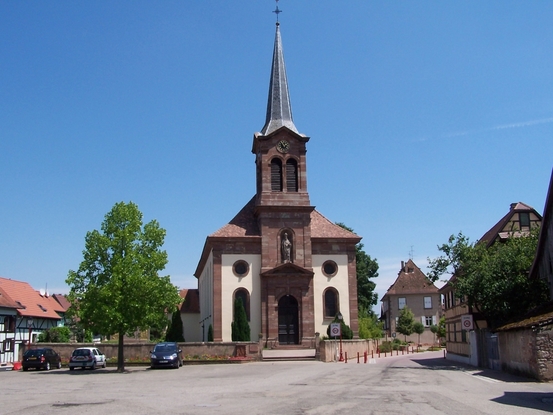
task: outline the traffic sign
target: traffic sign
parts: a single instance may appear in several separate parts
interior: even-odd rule
[[[331,323],[330,333],[332,337],[337,337],[341,335],[341,324],[339,323]]]
[[[462,329],[468,331],[473,330],[473,318],[472,314],[461,315],[462,327]]]

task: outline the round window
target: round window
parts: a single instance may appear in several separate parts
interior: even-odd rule
[[[324,263],[322,267],[323,274],[329,277],[332,277],[336,275],[338,269],[337,264],[333,261],[328,260]]]
[[[233,271],[235,275],[239,277],[243,277],[247,275],[249,271],[249,267],[248,263],[242,260],[238,260],[240,261],[236,261],[233,265]]]

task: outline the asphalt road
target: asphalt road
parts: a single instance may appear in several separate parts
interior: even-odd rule
[[[311,361],[295,362],[265,362],[241,364],[221,364],[154,370],[144,367],[131,368],[125,373],[117,373],[114,368],[70,371],[66,369],[35,372],[0,372],[0,415],[77,414],[276,414],[408,414],[412,415],[453,414],[536,414],[553,412],[553,384],[539,383],[493,371],[482,371],[445,360],[441,352],[426,352],[419,354],[375,359],[375,363],[324,363]]]

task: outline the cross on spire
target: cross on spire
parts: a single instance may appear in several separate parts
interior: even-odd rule
[[[279,20],[279,14],[283,11],[281,10],[280,10],[278,6],[278,1],[280,0],[276,0],[276,9],[272,12],[276,14],[277,20],[277,24]]]

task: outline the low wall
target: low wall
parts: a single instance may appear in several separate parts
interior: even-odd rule
[[[261,350],[257,342],[236,342],[214,343],[210,342],[202,343],[185,342],[178,345],[182,350],[183,356],[187,357],[200,357],[204,355],[213,356],[247,357],[252,360],[261,360]],[[46,347],[50,347],[60,354],[64,362],[68,361],[73,350],[79,347],[96,347],[109,358],[117,358],[118,346],[116,343],[37,343],[32,345],[32,348]],[[125,359],[149,359],[150,352],[154,347],[155,343],[145,342],[134,342],[132,343],[124,344],[124,353]]]
[[[371,353],[376,353],[377,343],[375,340],[368,340],[361,339],[357,340],[342,340],[342,353],[345,359],[345,355],[347,352],[348,359],[356,359],[358,353],[363,358],[365,351],[368,355],[370,359]],[[339,358],[340,346],[340,340],[324,340],[319,343],[319,356],[321,362],[331,362],[336,360]]]

